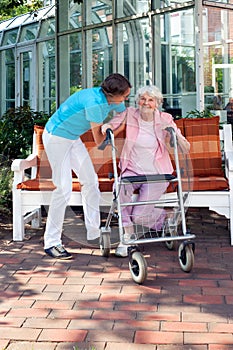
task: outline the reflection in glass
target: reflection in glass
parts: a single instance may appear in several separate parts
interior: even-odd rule
[[[112,20],[112,3],[108,1],[92,1],[91,13],[91,17],[87,16],[87,23],[85,24],[94,24],[101,23]]]
[[[126,0],[120,0],[116,1],[116,12],[117,18],[119,18],[127,16],[138,15],[148,12],[150,9],[150,2],[146,0],[138,0],[134,1]]]
[[[30,106],[30,81],[31,67],[32,53],[33,52],[29,51],[21,54],[22,70],[22,106]]]
[[[77,33],[70,35],[70,93],[72,93],[81,88],[82,84],[82,37],[81,33]]]
[[[18,28],[15,28],[17,29],[7,31],[4,33],[3,40],[3,45],[8,45],[15,44],[17,39],[18,32]]]
[[[104,79],[108,74],[112,73],[112,27],[106,27],[104,28],[99,28],[92,30],[92,77],[94,86],[99,86]]]
[[[55,66],[55,40],[50,40],[40,44],[40,52],[41,56],[39,58],[39,72],[40,70],[39,79],[39,93],[41,97],[43,102],[43,106],[40,106],[40,110],[42,110],[48,113],[51,113],[55,111],[56,107],[55,96],[56,98],[56,89]]]
[[[68,24],[69,22],[69,29],[79,28],[82,27],[82,18],[81,14],[82,10],[81,5],[77,3],[70,2],[69,13],[69,19]],[[61,18],[60,18],[63,23],[62,27],[65,29],[66,29],[64,18],[62,15]]]
[[[55,34],[55,18],[51,18],[44,21],[42,22],[39,36],[40,38],[44,38]]]
[[[158,6],[159,1],[158,1],[155,0],[151,2],[155,4],[154,5],[153,9],[156,9],[156,4],[159,8],[159,6],[162,8],[171,7],[175,7],[175,6],[190,2],[192,2],[192,0],[161,0],[159,5]],[[202,0],[198,0],[200,1]]]
[[[223,107],[228,101],[230,96],[233,95],[233,38],[232,25],[233,15],[232,11],[228,11],[220,8],[209,7],[204,9],[203,21],[204,43],[204,59],[205,65],[204,74],[205,96],[205,106],[215,109],[214,103],[217,96],[221,98]]]
[[[15,106],[15,63],[14,50],[12,49],[8,49],[3,52],[3,56],[5,57],[5,75],[6,79],[5,83],[6,91],[6,109],[10,108]]]
[[[39,23],[36,23],[29,25],[22,27],[22,28],[19,41],[21,42],[33,40],[37,37],[37,35]]]

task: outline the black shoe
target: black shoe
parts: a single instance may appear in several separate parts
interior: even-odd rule
[[[61,245],[57,245],[59,246],[54,246],[44,250],[46,254],[54,258],[59,259],[71,259],[72,257],[72,255],[66,251],[64,247]]]

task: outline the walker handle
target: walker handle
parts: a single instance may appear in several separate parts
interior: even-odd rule
[[[169,132],[171,136],[170,141],[170,146],[173,147],[174,147],[174,142],[175,132],[173,127],[166,127],[165,130]]]
[[[108,128],[106,131],[106,137],[105,139],[98,147],[99,150],[103,150],[105,149],[107,145],[111,144],[111,135],[113,132],[111,128]]]

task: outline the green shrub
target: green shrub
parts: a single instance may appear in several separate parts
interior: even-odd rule
[[[11,211],[12,205],[11,207],[12,201],[11,191],[12,185],[13,175],[10,167],[10,163],[9,160],[3,158],[5,157],[0,157],[0,208],[1,212],[9,213]]]
[[[46,113],[42,112],[35,112],[26,106],[27,107],[21,107],[14,109],[10,109],[4,113],[0,120],[0,154],[10,160],[18,158],[25,158],[31,151],[33,131],[33,126],[36,125],[45,125],[45,124],[49,117]]]
[[[34,125],[40,125],[44,126],[50,116],[43,112],[35,112],[28,107],[20,107],[15,109],[10,109],[4,113],[4,114],[0,119],[0,210],[7,211],[11,209],[12,199],[11,192],[13,176],[11,169],[11,164],[14,159],[21,158],[26,158],[31,152]]]
[[[197,109],[192,110],[186,114],[185,118],[209,118],[213,117],[213,115],[210,110],[210,109],[207,108],[202,111],[198,111]]]

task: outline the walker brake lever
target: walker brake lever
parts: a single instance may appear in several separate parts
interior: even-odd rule
[[[108,128],[106,131],[106,137],[105,139],[98,147],[99,150],[103,150],[105,149],[107,145],[111,144],[111,133],[113,133],[112,129]]]

